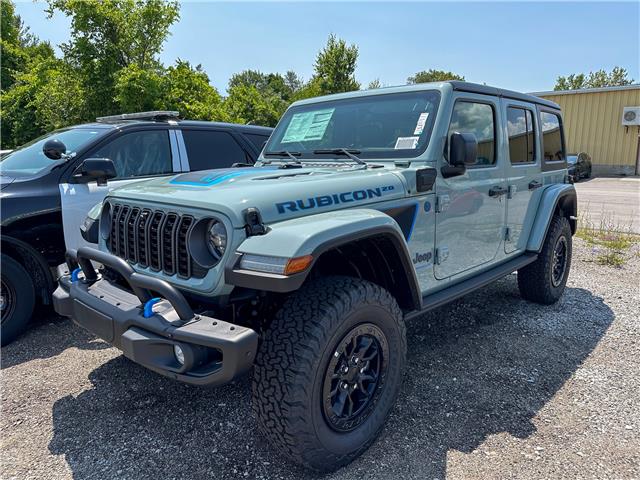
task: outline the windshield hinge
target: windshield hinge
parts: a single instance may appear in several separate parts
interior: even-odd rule
[[[266,228],[262,220],[261,214],[258,209],[254,207],[250,207],[244,211],[245,227],[246,233],[249,238],[249,236],[264,235],[266,232]]]

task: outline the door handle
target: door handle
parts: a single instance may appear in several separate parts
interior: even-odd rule
[[[528,186],[529,190],[534,190],[539,188],[542,187],[542,183],[535,180],[533,181],[531,181]]]
[[[490,189],[488,193],[490,197],[499,197],[502,195],[506,194],[508,190],[505,188],[497,186],[495,186]]]

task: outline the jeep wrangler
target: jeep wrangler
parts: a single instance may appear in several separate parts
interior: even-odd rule
[[[514,272],[523,298],[543,304],[555,303],[563,293],[571,264],[572,236],[576,229],[576,191],[568,180],[562,119],[559,105],[536,97],[481,85],[454,81],[347,93],[298,101],[286,111],[254,167],[181,174],[132,184],[110,192],[90,228],[98,229],[99,250],[84,247],[68,253],[69,275],[63,276],[54,297],[56,310],[123,351],[126,357],[162,375],[195,385],[220,385],[252,369],[253,408],[261,431],[288,457],[314,470],[333,470],[357,458],[378,436],[400,390],[406,355],[406,321]]]

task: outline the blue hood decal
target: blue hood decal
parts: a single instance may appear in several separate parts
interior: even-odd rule
[[[179,185],[202,186],[208,187],[242,176],[256,173],[256,167],[249,167],[245,168],[237,168],[223,169],[195,172],[187,173],[179,175],[170,180],[169,184]],[[278,167],[271,167],[269,168],[265,168],[265,170],[273,170]]]

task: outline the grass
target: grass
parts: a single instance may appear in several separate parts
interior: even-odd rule
[[[640,236],[632,233],[632,224],[622,224],[615,221],[612,214],[603,213],[598,224],[594,222],[584,213],[579,220],[579,228],[575,235],[592,245],[595,255],[595,261],[599,264],[618,268],[622,268],[626,262],[627,252],[633,245],[640,242]],[[587,207],[584,211],[588,211]]]

